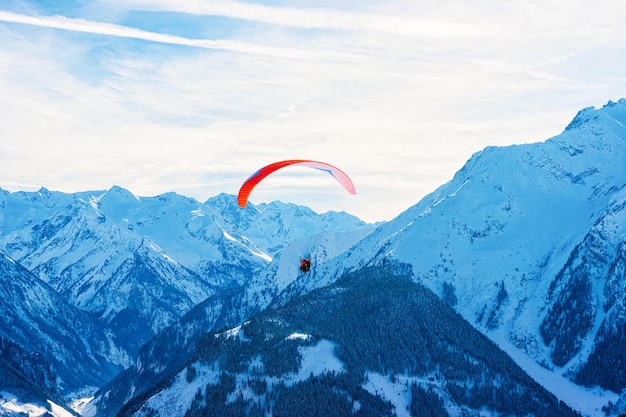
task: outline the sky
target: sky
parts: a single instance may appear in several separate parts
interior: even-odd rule
[[[202,201],[221,193],[236,194],[242,183],[261,166],[284,159],[309,159],[327,162],[349,174],[358,192],[351,196],[329,174],[307,168],[285,168],[263,181],[249,198],[254,205],[275,200],[309,206],[317,212],[346,211],[370,222],[390,220],[448,181],[472,155],[486,147],[538,142],[560,134],[580,109],[626,98],[626,37],[622,34],[626,11],[622,1],[552,0],[271,0],[265,1],[193,0],[1,0],[0,5],[0,188],[10,191],[35,191],[42,187],[65,192],[104,190],[116,185],[144,197],[172,191]]]

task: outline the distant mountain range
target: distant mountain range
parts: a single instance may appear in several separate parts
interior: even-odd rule
[[[57,402],[95,393],[95,398],[77,408],[86,416],[265,415],[325,415],[330,407],[354,415],[435,415],[564,415],[615,416],[626,411],[626,250],[626,99],[602,107],[582,109],[562,133],[542,143],[488,148],[474,155],[451,180],[389,222],[371,225],[345,213],[317,214],[306,208],[277,202],[239,209],[234,196],[222,194],[202,203],[173,193],[154,197],[137,197],[122,188],[71,194],[49,191],[0,193],[0,273],[3,310],[11,313],[0,319],[0,354],[13,366],[0,368],[2,390],[40,403],[43,397]],[[309,274],[298,273],[298,256],[311,255],[315,264]]]
[[[108,190],[68,194],[41,189],[37,192],[8,192],[0,189],[0,278],[3,282],[1,304],[6,314],[0,320],[0,336],[17,343],[30,352],[39,352],[52,364],[58,380],[55,392],[71,397],[85,391],[92,391],[124,369],[134,365],[140,346],[202,302],[240,288],[256,273],[267,268],[275,254],[289,242],[311,240],[316,234],[335,233],[339,230],[356,230],[354,237],[346,233],[346,243],[367,233],[372,227],[353,216],[343,213],[316,214],[311,209],[276,202],[242,211],[233,196],[219,195],[203,203],[172,193],[150,198],[138,197],[117,186]],[[289,227],[286,218],[295,226]]]

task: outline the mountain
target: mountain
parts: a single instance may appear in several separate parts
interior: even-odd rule
[[[333,284],[292,300],[283,306],[266,310],[235,328],[219,333],[208,333],[200,339],[196,356],[173,377],[157,385],[149,392],[128,403],[118,415],[124,416],[173,416],[269,415],[292,416],[352,415],[360,416],[475,415],[486,413],[508,415],[565,416],[578,415],[533,380],[489,339],[477,331],[427,288],[413,282],[409,267],[389,266],[366,267],[342,277]]]
[[[22,312],[25,303],[30,309],[20,317],[19,327],[7,318],[0,326],[0,334],[28,352],[41,352],[63,382],[55,388],[59,395],[68,397],[83,389],[93,392],[123,368],[133,369],[142,345],[199,305],[211,305],[213,299],[228,299],[257,272],[267,267],[276,252],[295,239],[306,241],[308,236],[331,230],[369,230],[373,227],[346,213],[325,213],[320,215],[307,208],[275,202],[240,210],[235,197],[222,194],[203,203],[172,193],[151,197],[138,197],[118,186],[108,190],[68,194],[41,189],[36,192],[8,192],[0,189],[0,250],[7,254],[7,265],[19,271],[20,279],[13,279],[17,272],[7,272],[1,277],[11,283],[4,289],[16,295],[38,291],[46,294],[32,301],[21,296],[5,296],[2,301],[2,310]],[[95,364],[84,353],[90,352],[100,362]],[[64,348],[54,350],[51,346],[56,343]],[[166,356],[154,361],[167,362]],[[72,338],[75,345],[65,347],[69,342]]]
[[[626,297],[624,293],[626,286],[626,190],[620,190],[610,201],[607,209],[572,252],[570,257],[551,283],[549,294],[555,300],[542,321],[540,331],[547,345],[554,343],[554,348],[550,352],[553,363],[567,369],[576,382],[588,386],[598,386],[620,393],[626,386],[626,368],[619,364],[626,364]]]
[[[298,274],[293,259],[301,243],[284,244],[264,269],[258,271],[227,301],[209,302],[164,332],[168,337],[157,336],[140,354],[142,369],[126,370],[122,385],[110,384],[101,393],[99,405],[108,405],[103,400],[111,391],[135,392],[144,400],[151,391],[150,385],[167,379],[195,350],[194,344],[203,331],[215,331],[221,326],[234,327],[271,305],[279,307],[320,288],[333,285],[341,276],[368,266],[394,262],[411,265],[411,277],[434,293],[508,353],[551,392],[585,415],[616,414],[626,411],[622,370],[614,367],[623,360],[623,308],[625,295],[622,268],[624,234],[623,201],[626,150],[626,100],[581,110],[561,134],[544,142],[504,147],[489,147],[475,154],[451,180],[393,220],[361,234],[341,247],[339,236],[305,237],[308,242],[322,238],[311,246],[320,260],[309,275]],[[182,346],[183,355],[166,354]],[[146,369],[168,370],[161,374]],[[333,243],[318,244],[326,238]]]
[[[195,307],[178,321],[165,328],[140,349],[136,365],[127,369],[99,390],[90,405],[90,413],[95,413],[99,416],[115,416],[122,406],[133,397],[147,391],[158,382],[176,372],[195,354],[198,341],[207,331],[233,327],[267,307],[286,286],[299,278],[315,280],[315,271],[304,275],[298,272],[298,251],[307,246],[315,247],[310,253],[316,264],[336,257],[372,230],[362,227],[352,232],[322,232],[310,237],[299,239],[279,252],[265,270],[257,272],[246,285],[217,293]],[[282,280],[274,280],[275,276],[283,276]]]
[[[17,394],[24,400],[33,403],[44,404],[48,399],[55,398],[60,398],[57,387],[56,380],[57,376],[53,367],[42,354],[34,354],[25,350],[19,345],[3,337],[0,337],[0,379],[0,392],[11,392]]]
[[[148,391],[160,381],[178,371],[196,352],[197,342],[207,331],[234,325],[249,317],[243,310],[240,305],[242,289],[234,288],[219,293],[209,298],[194,308],[178,321],[167,327],[149,341],[140,349],[135,365],[125,370],[99,389],[85,410],[83,416],[116,416],[124,404],[136,396]]]
[[[167,386],[190,359],[201,353],[208,334],[235,327],[267,311],[274,312],[334,285],[343,278],[369,267],[393,264],[410,265],[404,275],[436,295],[465,320],[497,344],[540,384],[583,415],[615,415],[626,412],[626,377],[623,370],[625,280],[626,99],[602,107],[582,109],[562,133],[541,143],[487,148],[475,154],[451,180],[389,222],[372,226],[344,213],[317,214],[302,207],[277,202],[239,209],[233,196],[222,194],[203,203],[172,193],[154,197],[139,197],[117,186],[105,191],[65,194],[42,189],[34,193],[10,193],[0,190],[0,249],[17,264],[32,273],[65,304],[90,318],[107,336],[118,352],[130,352],[130,366],[101,388],[89,411],[112,416],[126,403],[138,405]],[[467,406],[449,390],[431,388],[445,404],[457,410]],[[298,273],[297,257],[312,254],[314,265],[309,274]],[[19,307],[20,299],[8,297],[6,309]],[[498,367],[485,361],[482,366],[497,371]],[[307,387],[322,390],[317,380]],[[418,390],[416,395],[436,398]],[[482,402],[487,409],[497,402]],[[52,331],[51,341],[60,336]]]
[[[0,336],[0,416],[26,416],[33,415],[49,417],[71,417],[75,415],[69,409],[61,405],[65,403],[57,388],[57,375],[53,367],[43,355],[25,350],[20,346]]]
[[[610,401],[614,403],[626,387],[623,367],[614,368],[624,360],[624,245],[626,165],[626,99],[597,109],[582,109],[561,134],[541,143],[488,148],[475,154],[450,181],[391,221],[380,226],[351,249],[317,270],[319,280],[294,283],[281,294],[284,300],[331,283],[344,272],[387,261],[410,263],[415,278],[449,303],[471,323],[495,340],[512,355],[532,358],[539,366],[533,376],[544,379],[546,386],[592,416]],[[568,393],[561,388],[572,381],[580,386]],[[554,376],[545,379],[545,368]],[[601,387],[595,396],[593,387]]]
[[[0,193],[0,248],[64,296],[71,305],[95,315],[114,330],[117,342],[134,355],[143,344],[162,329],[180,318],[194,306],[223,289],[243,285],[255,271],[266,267],[275,251],[294,239],[333,228],[369,228],[367,224],[344,213],[329,213],[318,215],[309,209],[276,203],[240,210],[233,196],[219,195],[204,203],[172,193],[151,197],[138,197],[118,186],[105,191],[83,192],[70,195],[43,189],[33,193]]]
[[[115,344],[110,335],[110,330],[101,327],[87,314],[70,305],[50,287],[5,254],[0,253],[0,309],[3,313],[0,317],[0,340],[2,340],[3,374],[8,376],[1,381],[9,387],[0,386],[0,390],[5,389],[24,391],[37,398],[47,394],[49,399],[59,400],[64,393],[82,390],[86,387],[99,387],[130,363],[130,355]]]

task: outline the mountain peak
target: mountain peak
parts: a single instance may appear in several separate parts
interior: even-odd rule
[[[206,200],[205,205],[223,209],[235,209],[235,208],[239,209],[237,201],[237,197],[231,194],[221,193],[217,195],[210,198]]]
[[[119,202],[126,200],[127,201],[140,201],[140,198],[134,194],[130,191],[120,186],[114,185],[102,195],[100,199],[105,198],[115,198]]]
[[[596,125],[606,118],[612,119],[612,122],[623,128],[626,123],[626,99],[621,99],[616,102],[610,101],[600,109],[598,109],[592,106],[580,110],[564,131],[569,131],[584,128],[588,129],[590,124],[592,125]]]
[[[92,204],[97,204],[97,208],[101,210],[107,217],[111,217],[117,221],[124,218],[128,217],[128,212],[134,207],[139,206],[140,198],[128,190],[118,186],[114,186],[98,197],[92,198]]]

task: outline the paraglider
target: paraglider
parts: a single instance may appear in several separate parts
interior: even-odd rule
[[[331,175],[351,194],[356,194],[356,190],[354,185],[350,178],[342,171],[338,168],[326,163],[316,161],[299,159],[297,160],[288,160],[272,163],[260,169],[248,178],[241,187],[238,194],[238,203],[241,208],[245,208],[252,190],[264,179],[269,175],[282,168],[290,166],[303,166],[313,168],[324,171]]]
[[[308,258],[304,259],[301,258],[300,261],[300,272],[305,273],[309,272],[310,270],[311,264],[311,260],[309,256]]]
[[[261,168],[249,177],[241,186],[238,195],[238,204],[241,208],[245,208],[247,204],[249,196],[255,187],[268,176],[278,170],[286,167],[295,166],[302,166],[312,168],[326,172],[333,177],[351,194],[356,194],[356,190],[352,181],[347,174],[336,167],[327,163],[318,161],[299,159],[275,162]],[[309,273],[311,266],[311,262],[310,253],[304,258],[300,257],[300,265],[299,269],[301,273]]]

